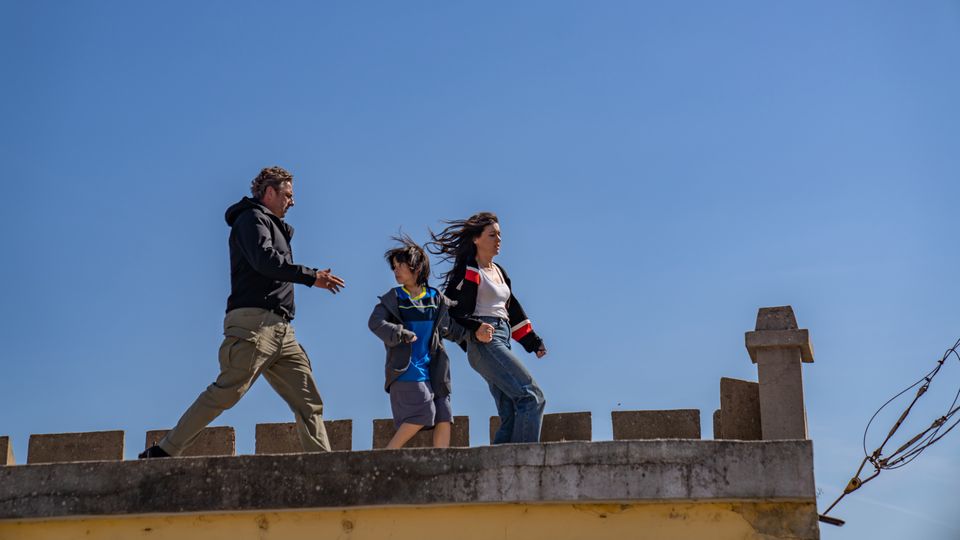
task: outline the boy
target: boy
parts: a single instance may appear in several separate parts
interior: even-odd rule
[[[424,250],[407,236],[393,237],[401,245],[388,251],[383,255],[393,271],[399,287],[392,288],[381,296],[370,317],[368,324],[371,331],[384,341],[386,350],[385,379],[385,390],[389,393],[396,432],[386,448],[400,448],[421,429],[433,429],[433,446],[439,448],[449,447],[452,420],[450,373],[449,361],[442,343],[441,336],[457,343],[465,339],[466,331],[448,316],[450,301],[438,291],[427,284],[430,271],[429,259]]]

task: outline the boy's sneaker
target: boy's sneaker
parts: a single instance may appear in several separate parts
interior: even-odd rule
[[[143,452],[138,455],[138,459],[162,458],[167,457],[171,457],[167,452],[157,445],[155,445],[148,448]]]

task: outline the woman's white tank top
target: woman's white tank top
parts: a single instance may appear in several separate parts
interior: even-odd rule
[[[474,314],[476,316],[496,317],[508,321],[509,319],[506,304],[510,296],[510,290],[498,268],[495,266],[489,270],[480,269],[480,283],[479,283]],[[489,274],[499,279],[500,283],[496,283],[487,275]]]

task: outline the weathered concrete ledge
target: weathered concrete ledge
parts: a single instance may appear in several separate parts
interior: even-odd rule
[[[638,441],[582,442],[506,445],[470,448],[390,450],[312,454],[176,458],[141,461],[57,463],[0,468],[0,520],[67,517],[352,507],[392,505],[439,505],[485,503],[610,502],[649,501],[815,501],[812,442],[799,440],[761,441],[642,440]]]

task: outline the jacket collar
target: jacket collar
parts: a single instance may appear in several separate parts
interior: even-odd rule
[[[480,270],[479,265],[475,257],[472,257],[466,261],[465,265],[468,267],[472,267]],[[500,271],[503,275],[506,281],[510,281],[506,274],[503,268],[498,262],[492,261],[492,264],[496,266]]]
[[[393,287],[385,293],[378,297],[380,301],[390,313],[392,315],[398,320],[402,320],[400,315],[398,298],[396,292],[396,287]],[[443,310],[447,309],[446,302],[442,301],[438,301],[439,310]],[[441,292],[428,284],[427,289],[432,290],[439,296]]]

